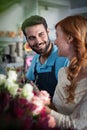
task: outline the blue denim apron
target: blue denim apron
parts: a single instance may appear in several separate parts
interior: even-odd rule
[[[50,94],[51,98],[52,99],[56,85],[57,85],[57,80],[55,74],[55,62],[54,65],[52,67],[51,72],[45,72],[37,73],[36,69],[36,65],[35,64],[35,69],[34,73],[35,77],[35,83],[39,89],[40,90],[45,90]]]

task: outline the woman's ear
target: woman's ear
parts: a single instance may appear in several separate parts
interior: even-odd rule
[[[49,31],[51,30],[47,29],[47,33],[51,32]]]
[[[73,41],[73,37],[70,35],[68,35],[68,43],[71,43]]]

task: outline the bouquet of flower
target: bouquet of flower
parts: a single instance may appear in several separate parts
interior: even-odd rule
[[[14,129],[19,130],[73,130],[71,129],[64,129],[56,127],[56,122],[54,118],[50,115],[46,113],[45,106],[50,104],[50,95],[45,91],[39,91],[34,87],[36,86],[32,85],[29,83],[24,84],[21,88],[20,85],[17,81],[18,76],[15,70],[9,70],[7,74],[7,75],[0,74],[0,130],[10,130]]]
[[[33,86],[29,83],[24,84],[23,87],[19,87],[21,86],[17,83],[17,75],[16,71],[12,70],[9,70],[7,74],[7,76],[2,74],[0,74],[0,129],[5,130],[9,129],[9,130],[13,128],[20,130],[37,130],[35,129],[41,130],[45,130],[56,129],[55,125],[56,125],[55,119],[46,113],[44,105],[49,105],[50,101],[50,97],[48,93],[45,91],[36,91]]]

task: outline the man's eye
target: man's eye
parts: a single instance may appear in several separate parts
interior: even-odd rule
[[[39,35],[40,37],[44,36],[44,33],[40,33]]]
[[[35,36],[30,36],[29,35],[28,40],[35,40]]]

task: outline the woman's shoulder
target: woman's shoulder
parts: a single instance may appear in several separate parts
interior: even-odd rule
[[[67,67],[62,67],[61,69],[60,67],[59,74],[60,75],[67,75]]]
[[[61,84],[64,86],[64,84],[69,82],[67,78],[67,67],[63,67],[59,70],[58,75],[58,82],[61,87],[60,83]]]

